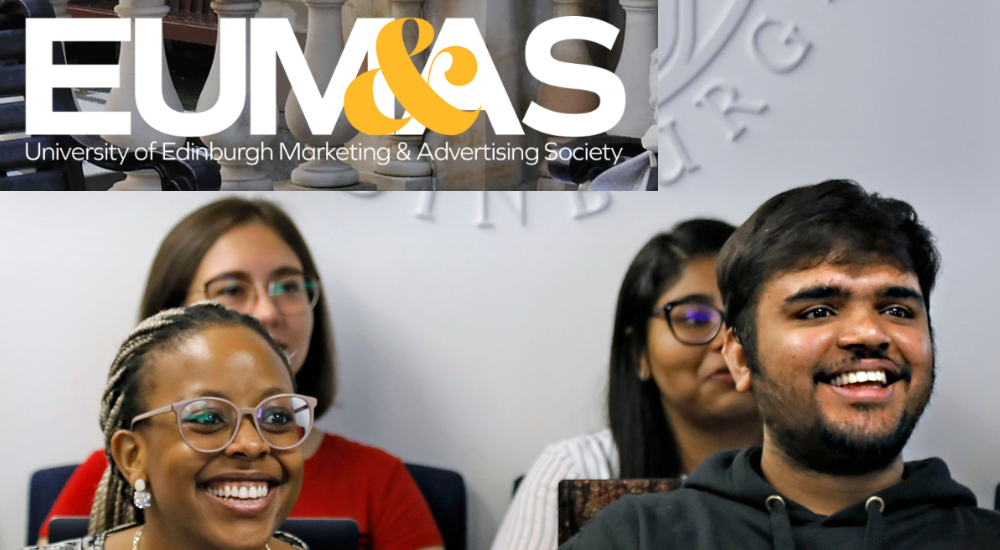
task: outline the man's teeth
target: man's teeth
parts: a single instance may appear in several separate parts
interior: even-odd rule
[[[860,371],[843,374],[835,377],[831,380],[830,384],[838,387],[850,384],[859,383],[874,382],[887,383],[887,376],[885,370],[878,370],[876,371]]]
[[[251,483],[242,482],[238,483],[214,484],[207,488],[207,491],[216,496],[222,498],[247,499],[257,499],[266,497],[269,491],[268,483]]]

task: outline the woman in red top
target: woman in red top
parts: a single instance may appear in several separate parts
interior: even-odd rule
[[[304,240],[289,216],[268,201],[228,198],[208,204],[185,217],[167,234],[152,264],[140,310],[142,320],[162,310],[206,299],[216,300],[230,308],[257,317],[281,347],[289,354],[299,393],[317,398],[316,418],[329,409],[335,395],[334,352],[331,328],[316,266]],[[301,494],[289,517],[334,517],[355,519],[359,525],[361,550],[410,550],[442,548],[443,542],[427,505],[401,460],[380,450],[314,429],[301,447],[305,462]],[[56,516],[85,516],[91,513],[95,491],[107,464],[103,450],[98,450],[78,467],[58,498],[39,532],[40,542],[47,541],[49,518]],[[310,308],[301,308],[302,300],[291,298],[306,292]]]

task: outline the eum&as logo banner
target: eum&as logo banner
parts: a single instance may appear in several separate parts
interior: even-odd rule
[[[26,129],[29,134],[130,134],[132,112],[53,112],[52,89],[70,87],[119,87],[119,68],[114,65],[52,65],[52,43],[76,41],[136,41],[135,84],[137,114],[156,130],[175,136],[200,136],[216,134],[231,126],[241,115],[249,95],[252,134],[260,135],[276,134],[276,59],[280,59],[313,135],[331,135],[342,112],[357,130],[372,135],[390,134],[419,135],[426,129],[445,135],[461,134],[472,125],[481,110],[487,112],[496,135],[520,135],[524,133],[474,19],[447,19],[436,37],[432,25],[421,19],[358,18],[329,82],[316,82],[287,19],[255,18],[250,20],[250,94],[246,94],[248,48],[246,19],[219,19],[221,69],[219,98],[213,107],[201,112],[177,112],[166,105],[162,93],[162,23],[158,18],[129,19],[31,19],[27,20]],[[614,73],[595,67],[557,61],[550,53],[554,44],[564,40],[588,40],[611,49],[620,30],[608,23],[587,17],[559,17],[541,24],[530,34],[525,47],[527,68],[536,79],[549,85],[590,91],[600,96],[600,107],[586,114],[568,114],[552,111],[532,102],[521,122],[545,134],[578,137],[600,134],[615,126],[624,112],[626,95],[623,84]],[[414,20],[419,30],[416,46],[409,52],[403,40],[403,25]],[[411,59],[434,44],[422,73],[418,72]],[[400,119],[394,117],[396,99],[406,111]],[[368,71],[357,75],[367,54]]]

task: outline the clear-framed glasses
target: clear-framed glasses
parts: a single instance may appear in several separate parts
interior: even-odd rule
[[[131,421],[130,430],[140,421],[166,412],[175,412],[178,428],[183,439],[193,449],[204,452],[215,452],[223,450],[235,440],[243,417],[249,414],[253,419],[254,425],[261,439],[273,449],[282,450],[290,449],[300,445],[311,432],[317,400],[313,397],[294,394],[280,394],[266,399],[255,407],[241,408],[226,399],[214,397],[202,397],[183,401],[138,415]]]
[[[695,300],[688,299],[669,303],[661,307],[654,308],[652,315],[657,316],[663,313],[671,331],[680,342],[690,345],[700,345],[705,344],[713,340],[719,332],[724,322],[724,314],[720,309],[710,304]]]
[[[299,316],[308,314],[319,300],[320,288],[318,279],[299,273],[291,273],[276,277],[268,282],[266,289],[269,297],[277,310],[285,316]],[[217,301],[226,307],[246,314],[253,310],[259,297],[255,284],[247,277],[241,274],[224,274],[208,281],[202,289],[207,299]]]

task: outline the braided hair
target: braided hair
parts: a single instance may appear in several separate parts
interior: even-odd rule
[[[189,306],[164,310],[144,320],[134,329],[121,346],[109,372],[107,385],[103,395],[99,420],[104,439],[106,457],[109,465],[104,472],[96,492],[90,516],[89,533],[96,534],[128,523],[143,523],[144,519],[141,511],[131,505],[134,491],[114,462],[111,453],[111,438],[117,431],[129,429],[133,418],[143,412],[144,405],[141,401],[142,373],[148,354],[178,344],[182,338],[210,327],[229,326],[244,326],[256,332],[276,351],[291,375],[291,369],[288,357],[257,319],[226,308],[216,302],[202,301]]]

